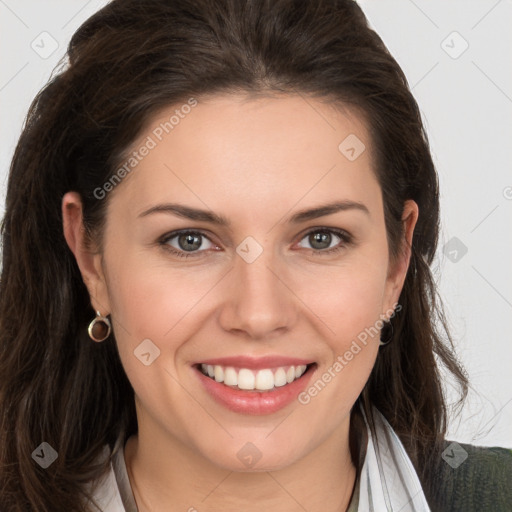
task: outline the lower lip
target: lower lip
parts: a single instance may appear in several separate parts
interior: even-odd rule
[[[298,398],[298,395],[306,388],[314,371],[315,365],[311,365],[303,375],[289,384],[266,391],[246,391],[232,388],[216,381],[205,375],[197,367],[195,370],[207,392],[219,403],[232,411],[243,414],[258,415],[262,415],[271,414],[282,409]]]

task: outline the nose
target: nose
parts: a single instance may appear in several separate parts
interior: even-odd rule
[[[271,250],[264,250],[256,260],[250,263],[237,255],[235,259],[234,268],[228,275],[229,283],[226,300],[223,304],[219,320],[224,330],[243,335],[247,338],[260,340],[281,335],[291,328],[298,315],[298,301],[286,281],[286,273],[282,267],[283,263],[274,258]]]

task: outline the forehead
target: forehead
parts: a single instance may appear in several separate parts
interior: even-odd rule
[[[128,152],[125,164],[131,156],[134,166],[114,192],[140,211],[151,202],[180,198],[175,195],[180,194],[196,203],[208,200],[220,206],[224,198],[232,203],[239,200],[248,206],[255,200],[260,208],[265,204],[275,205],[307,195],[336,199],[340,194],[361,200],[376,183],[372,168],[371,143],[364,121],[356,112],[343,107],[301,95],[289,95],[278,97],[250,97],[238,95],[221,95],[208,97],[170,106],[151,118]]]

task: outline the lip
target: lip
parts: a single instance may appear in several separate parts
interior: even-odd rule
[[[261,369],[272,368],[283,366],[311,365],[313,361],[304,359],[281,356],[264,356],[260,357],[240,356],[232,356],[230,357],[217,358],[199,361],[193,364],[199,366],[202,364],[226,366],[238,368],[244,368],[257,370]]]
[[[253,369],[268,368],[275,366],[285,366],[291,361],[301,361],[294,364],[309,364],[306,372],[298,379],[289,384],[266,391],[246,391],[233,388],[218,382],[202,373],[198,365],[193,366],[194,371],[206,391],[216,402],[230,410],[237,413],[251,415],[268,415],[276,412],[291,404],[308,385],[317,367],[316,363],[308,363],[302,360],[287,358],[260,358],[256,360],[252,359],[253,364],[258,364],[258,366],[247,366],[247,358],[225,358],[221,359],[214,359],[202,362],[202,364],[214,364],[230,366],[237,366],[241,363],[240,367]],[[281,364],[272,364],[277,359]],[[265,364],[262,367],[262,359],[266,359]],[[283,364],[284,360],[287,364]]]

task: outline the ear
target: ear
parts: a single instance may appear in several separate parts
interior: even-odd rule
[[[62,203],[62,207],[63,229],[65,238],[70,249],[74,255],[81,273],[84,282],[88,290],[93,309],[105,316],[110,313],[110,305],[104,273],[102,266],[102,254],[89,247],[86,238],[83,223],[83,209],[80,195],[76,192],[68,192],[63,196]]]
[[[384,303],[385,311],[393,310],[397,303],[404,284],[410,262],[412,242],[414,230],[418,219],[419,211],[418,206],[414,200],[407,200],[404,204],[402,219],[403,233],[402,244],[396,261],[391,264],[389,269],[386,286],[386,294]]]

